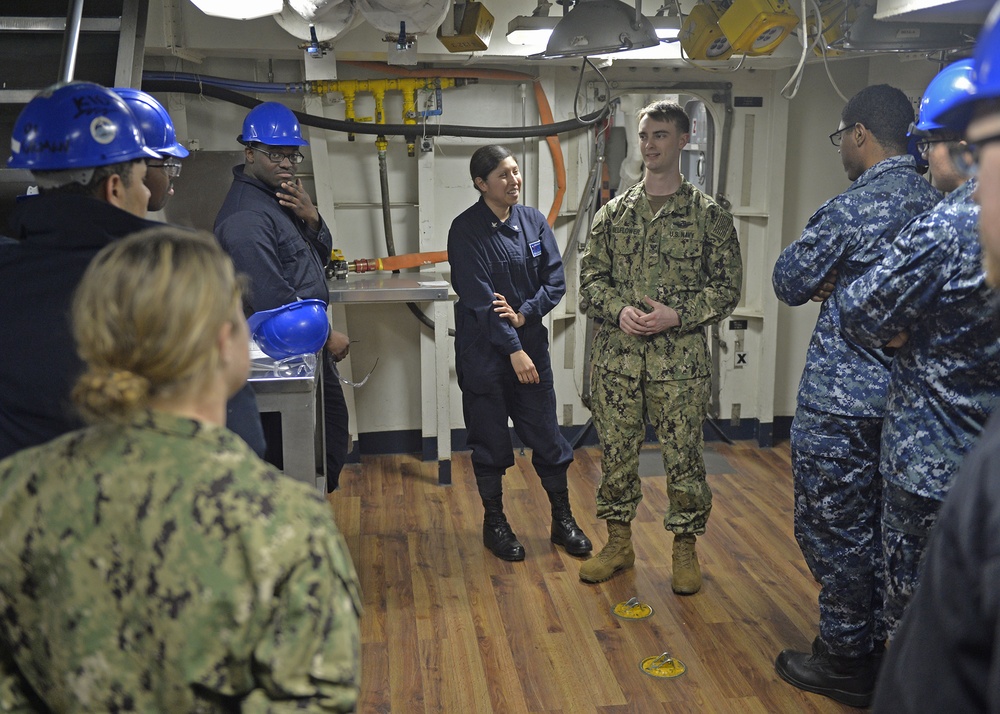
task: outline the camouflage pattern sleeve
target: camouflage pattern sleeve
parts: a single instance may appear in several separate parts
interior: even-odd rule
[[[617,210],[624,204],[621,198],[616,198],[601,208],[595,217],[591,230],[591,234],[581,260],[580,291],[589,304],[588,315],[593,318],[617,325],[619,314],[630,303],[623,298],[613,279],[613,264],[616,256],[612,253],[612,227]]]
[[[949,223],[932,214],[924,214],[908,224],[892,244],[882,261],[849,286],[841,301],[841,329],[847,337],[868,348],[880,348],[901,332],[907,330],[936,300],[941,288],[952,276],[941,267],[958,262],[953,252],[960,244],[956,239],[942,240],[943,235],[954,231]]]
[[[712,203],[707,207],[702,265],[706,278],[704,287],[690,298],[674,306],[680,318],[679,333],[687,333],[715,323],[729,315],[739,302],[742,287],[743,267],[739,243],[732,215],[717,204]]]
[[[809,220],[800,237],[782,251],[774,267],[772,281],[774,291],[779,300],[791,306],[799,306],[808,302],[831,270],[836,266],[849,242],[842,232],[856,222],[849,216],[842,216],[839,203],[834,198],[819,208]]]
[[[18,671],[11,657],[12,648],[8,642],[0,641],[0,712],[7,714],[47,714],[48,709],[25,691],[25,681]]]
[[[360,640],[357,622],[361,607],[356,582],[346,575],[353,572],[342,537],[330,538],[317,533],[309,541],[310,559],[301,562],[288,574],[285,585],[275,594],[274,615],[255,648],[256,676],[262,687],[250,693],[242,707],[243,714],[275,714],[294,711],[353,712],[356,708],[360,683]]]

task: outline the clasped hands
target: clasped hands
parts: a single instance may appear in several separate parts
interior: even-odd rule
[[[642,337],[655,335],[680,324],[679,314],[673,308],[644,296],[643,301],[650,309],[649,313],[632,306],[627,306],[619,313],[619,327],[625,333],[633,336]]]

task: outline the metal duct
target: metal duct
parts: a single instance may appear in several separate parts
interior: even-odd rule
[[[330,2],[323,0],[290,0],[280,13],[273,16],[275,20],[283,30],[300,39],[308,41],[312,39],[310,31],[311,26],[315,28],[317,40],[321,42],[331,41],[359,24],[361,19],[355,0],[334,0]],[[304,6],[300,10],[297,6]]]
[[[422,34],[434,31],[441,25],[448,13],[452,0],[356,0],[359,9],[365,20],[382,32],[399,34],[401,22],[405,22],[407,34]]]

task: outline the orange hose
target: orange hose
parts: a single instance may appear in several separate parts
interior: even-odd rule
[[[561,145],[557,134],[545,137],[549,146],[556,178],[557,189],[547,219],[549,226],[554,227],[566,190],[566,172],[563,154],[561,150]],[[543,124],[550,124],[555,122],[541,82],[535,79],[534,86],[536,99],[540,118]]]
[[[352,61],[346,63],[363,69],[416,78],[433,78],[437,77],[491,79],[522,82],[532,81],[540,118],[542,125],[555,123],[552,112],[539,78],[526,73],[503,70],[447,69],[410,69],[399,66],[366,61]],[[566,192],[566,170],[560,141],[557,134],[545,137],[550,149],[556,181],[556,192],[547,217],[548,224],[553,228]]]

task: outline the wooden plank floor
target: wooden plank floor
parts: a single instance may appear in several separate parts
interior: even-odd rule
[[[359,712],[496,714],[754,713],[767,714],[858,711],[822,697],[801,692],[777,678],[772,660],[783,647],[808,648],[817,628],[816,588],[792,535],[792,492],[788,445],[763,450],[747,442],[734,445],[709,444],[714,507],[706,535],[697,542],[705,582],[700,594],[678,597],[670,589],[671,536],[661,526],[666,502],[664,476],[643,477],[644,499],[633,524],[636,567],[598,585],[583,584],[577,576],[581,561],[550,545],[548,502],[526,454],[504,478],[506,512],[527,553],[523,563],[496,560],[481,544],[482,508],[475,486],[468,451],[453,454],[453,486],[437,486],[436,462],[423,463],[413,455],[368,457],[344,470],[340,489],[329,498],[360,575],[365,607],[362,623],[363,690]],[[601,472],[598,448],[579,448],[569,474],[571,502],[578,521],[599,549],[606,539],[605,525],[594,517],[594,496]],[[668,650],[689,669],[677,679],[654,679],[640,670],[640,661]],[[652,617],[629,622],[613,616],[611,607],[634,596],[654,608]]]

